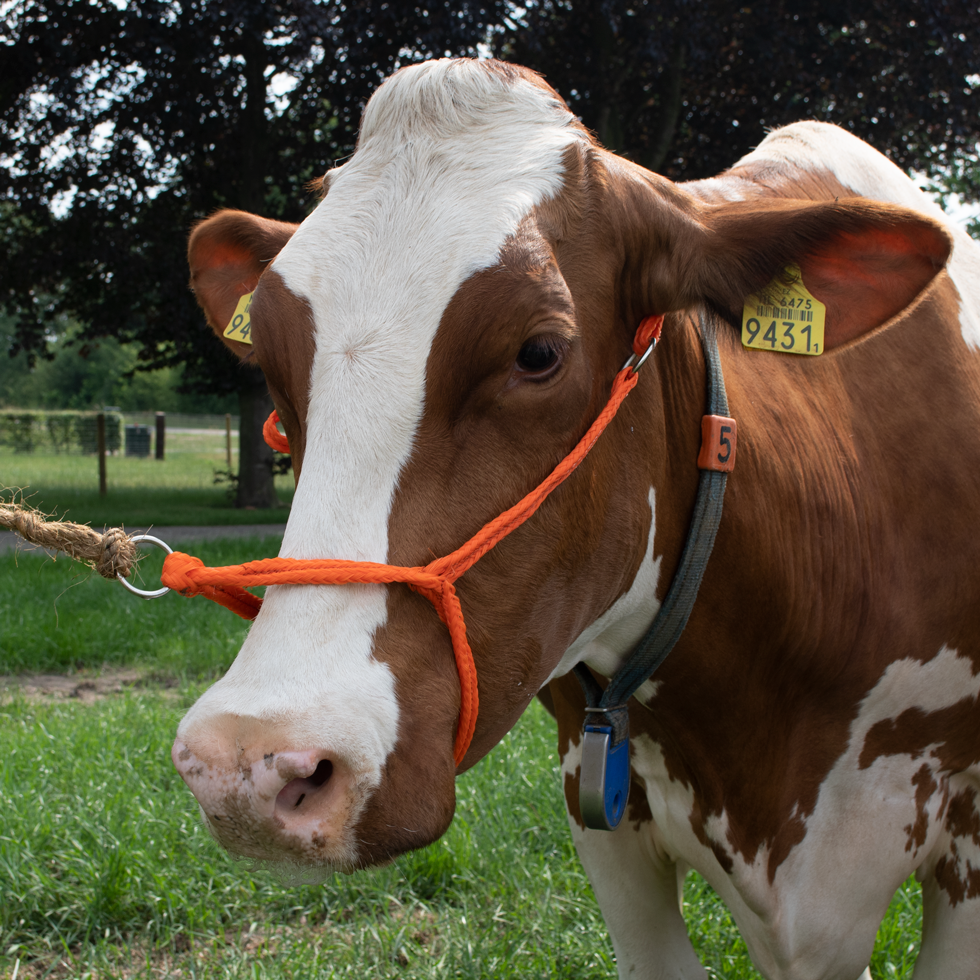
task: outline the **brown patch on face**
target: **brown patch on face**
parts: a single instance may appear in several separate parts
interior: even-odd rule
[[[380,784],[372,792],[370,800],[357,825],[358,853],[365,865],[383,864],[402,853],[421,847],[440,837],[451,823],[455,809],[455,767],[451,752],[456,730],[460,700],[458,679],[446,630],[429,602],[403,585],[389,588],[387,621],[375,634],[375,658],[397,665],[395,694],[399,707],[398,741],[383,765]]]
[[[292,292],[274,269],[269,269],[262,277],[255,291],[251,308],[252,336],[255,356],[264,374],[288,439],[295,475],[299,479],[305,452],[311,376],[316,343],[314,317],[308,302]]]
[[[544,233],[536,214],[523,222],[500,252],[499,264],[475,274],[461,286],[445,311],[428,359],[424,415],[418,428],[413,455],[401,474],[389,525],[389,562],[402,565],[422,564],[452,551],[539,484],[572,448],[600,411],[625,351],[605,341],[610,327],[597,299],[603,287],[583,288],[596,273],[594,256],[586,274],[586,256],[574,254]],[[531,518],[466,572],[456,584],[477,666],[481,709],[467,766],[489,750],[516,721],[570,642],[627,589],[642,557],[643,541],[629,527],[635,514],[642,527],[646,493],[632,493],[628,484],[647,482],[642,472],[618,478],[625,469],[619,439],[629,436],[627,411],[617,434],[607,433],[581,467]],[[524,344],[541,341],[553,346],[558,365],[537,375],[521,367]],[[412,655],[377,645],[378,657],[391,660],[396,677],[413,673],[403,658]],[[549,229],[570,227],[570,213],[544,221]]]

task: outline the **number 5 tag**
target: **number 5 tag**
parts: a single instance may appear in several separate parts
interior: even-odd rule
[[[737,428],[735,419],[717,415],[704,415],[702,419],[702,444],[697,463],[699,469],[728,473],[733,471],[735,463]]]

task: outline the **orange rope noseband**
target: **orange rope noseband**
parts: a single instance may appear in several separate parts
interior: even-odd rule
[[[493,547],[535,513],[550,493],[578,467],[638,381],[636,370],[659,339],[663,316],[648,317],[641,323],[634,341],[634,355],[614,378],[610,400],[574,449],[539,486],[526,495],[521,501],[490,522],[457,550],[422,567],[409,567],[335,559],[302,559],[274,558],[209,569],[200,559],[176,551],[166,557],[161,577],[163,584],[185,596],[204,595],[247,619],[255,618],[263,600],[246,590],[246,586],[293,584],[405,583],[430,601],[449,630],[461,686],[461,707],[453,754],[457,767],[462,763],[475,731],[479,700],[476,668],[468,641],[461,606],[453,583]],[[276,450],[288,452],[288,441],[276,429],[278,414],[274,411],[262,429],[267,442]]]

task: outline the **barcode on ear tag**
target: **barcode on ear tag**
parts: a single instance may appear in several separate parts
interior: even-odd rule
[[[252,341],[250,335],[250,309],[253,293],[250,292],[241,296],[231,320],[223,333],[223,337],[251,345]]]
[[[746,298],[742,318],[742,342],[745,347],[777,352],[810,355],[818,355],[823,352],[826,307],[806,289],[798,266],[791,264],[763,290]]]

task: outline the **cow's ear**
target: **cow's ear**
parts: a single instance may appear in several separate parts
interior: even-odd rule
[[[726,205],[703,213],[702,220],[708,232],[704,239],[702,261],[694,263],[702,295],[740,322],[746,297],[763,289],[793,264],[799,267],[805,288],[826,307],[825,350],[858,338],[891,319],[909,305],[943,268],[951,251],[951,238],[941,224],[912,210],[864,199],[851,199],[839,202],[806,202],[783,200]]]
[[[263,271],[276,256],[295,231],[298,225],[281,222],[234,210],[223,210],[197,224],[192,230],[188,245],[188,260],[190,268],[190,284],[210,326],[228,347],[241,357],[250,352],[252,347],[241,342],[224,338],[223,334],[235,312],[240,297],[254,290]]]

